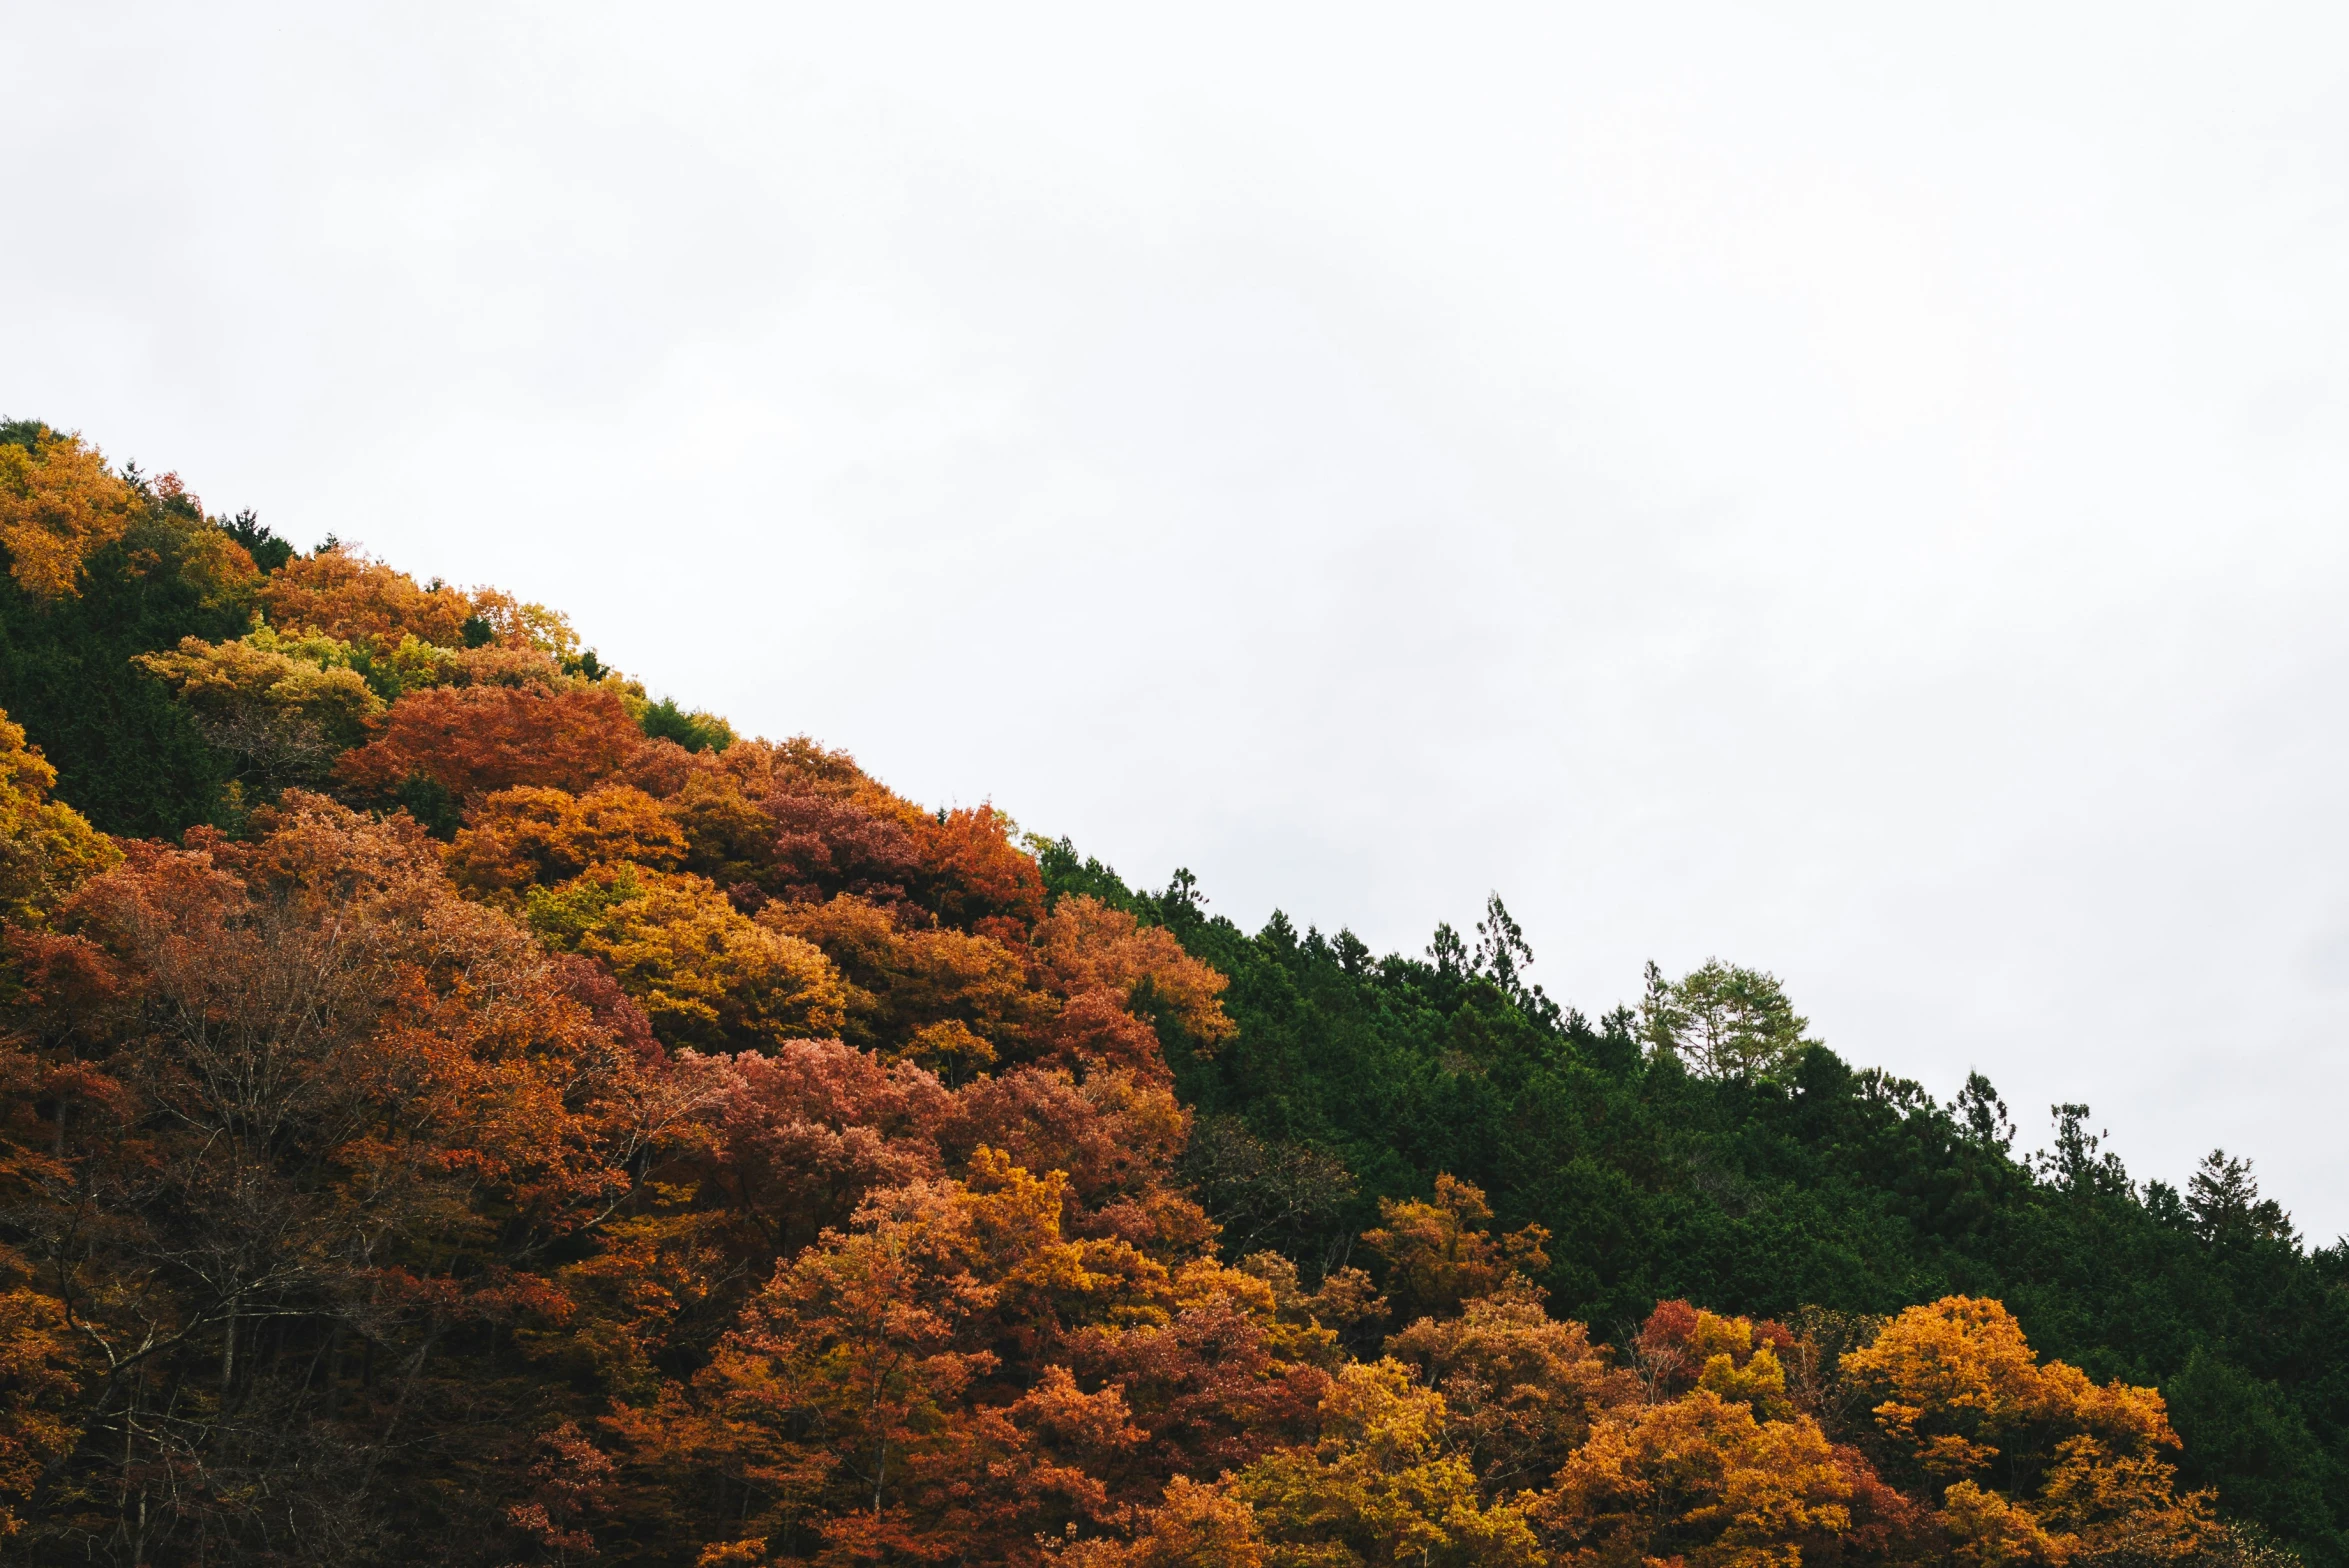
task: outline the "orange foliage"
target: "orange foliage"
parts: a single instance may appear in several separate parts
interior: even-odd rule
[[[711,1543],[739,1548],[805,1530],[818,1537],[817,1561],[968,1555],[1001,1562],[1039,1561],[1038,1534],[1107,1520],[1115,1508],[1105,1480],[1143,1439],[1114,1388],[1087,1395],[1063,1366],[1034,1362],[1015,1389],[996,1386],[1007,1355],[1048,1348],[1072,1323],[1138,1313],[1167,1288],[1166,1271],[1115,1243],[1069,1241],[1061,1235],[1062,1181],[984,1158],[966,1183],[922,1182],[874,1195],[849,1233],[834,1232],[777,1271],[690,1389],[674,1388],[657,1408],[623,1412],[614,1426],[653,1462],[714,1467],[746,1487],[761,1534]]]
[[[1218,999],[1227,982],[1216,971],[1185,953],[1173,935],[1162,928],[1140,926],[1133,916],[1087,897],[1068,897],[1035,926],[1030,945],[1041,985],[1064,1000],[1058,1016],[1040,1030],[1047,1058],[1075,1066],[1102,1061],[1138,1071],[1163,1071],[1159,1031],[1171,1031],[1175,1041],[1208,1050],[1234,1033]]]
[[[731,1209],[759,1227],[770,1251],[787,1255],[829,1228],[845,1225],[871,1191],[939,1175],[942,1164],[935,1133],[950,1111],[950,1097],[933,1076],[909,1064],[888,1065],[830,1039],[785,1042],[771,1054],[711,1058],[722,1092],[715,1109],[714,1176]]]
[[[1844,1464],[1810,1417],[1759,1422],[1748,1407],[1701,1391],[1603,1420],[1531,1510],[1536,1523],[1562,1548],[1562,1560],[1578,1565],[1632,1568],[1661,1560],[1680,1559],[1695,1568],[1796,1568],[1805,1553],[1850,1528],[1853,1486]]]
[[[121,865],[87,881],[59,911],[66,933],[24,933],[12,944],[28,977],[0,1063],[0,1076],[44,1091],[9,1096],[0,1115],[0,1159],[19,1245],[39,1294],[71,1315],[78,1352],[103,1374],[42,1390],[38,1340],[56,1314],[34,1298],[0,1298],[20,1376],[64,1428],[101,1428],[121,1461],[88,1474],[45,1517],[44,1529],[104,1532],[126,1517],[196,1537],[231,1527],[244,1505],[235,1491],[171,1486],[171,1476],[248,1464],[235,1423],[126,1418],[203,1389],[265,1402],[322,1454],[382,1433],[383,1408],[343,1397],[356,1386],[326,1351],[356,1326],[405,1367],[410,1404],[444,1398],[431,1351],[478,1324],[559,1318],[571,1309],[561,1290],[527,1265],[552,1244],[592,1233],[629,1194],[628,1165],[663,1139],[677,1117],[646,1040],[608,1025],[612,999],[573,961],[550,957],[513,920],[458,898],[441,873],[437,848],[404,820],[372,821],[295,791],[241,843],[197,832],[186,850],[137,843]],[[294,1467],[271,1480],[275,1526],[306,1540],[347,1504],[347,1483]],[[288,1361],[326,1363],[307,1384],[280,1377]],[[33,1421],[14,1427],[18,1446],[48,1443]]]
[[[599,959],[646,1013],[666,1043],[721,1050],[770,1048],[782,1040],[836,1034],[842,1021],[844,996],[838,973],[816,947],[761,926],[741,914],[705,879],[621,864],[602,864],[552,889],[533,889],[525,902],[530,922],[549,943]]]
[[[2207,1493],[2177,1494],[2174,1468],[2159,1456],[2178,1445],[2159,1391],[2112,1382],[2099,1388],[2078,1369],[2061,1362],[2040,1362],[2011,1315],[1996,1301],[1954,1296],[1901,1312],[1870,1344],[1843,1356],[1843,1375],[1880,1400],[1871,1413],[1895,1455],[1935,1486],[1947,1486],[1940,1520],[1961,1560],[1989,1564],[2021,1557],[2053,1562],[2124,1547],[2141,1560],[2184,1560],[2217,1534]]]
[[[474,612],[468,596],[452,587],[422,587],[410,576],[376,560],[355,546],[339,546],[292,559],[259,587],[259,600],[272,623],[289,628],[313,628],[333,638],[387,652],[398,646],[405,635],[450,649],[464,645],[463,624]]]
[[[1033,924],[1044,912],[1044,886],[1035,861],[1010,842],[1010,818],[988,805],[973,809],[955,809],[922,824],[920,876],[924,903],[944,924],[1009,933]]]
[[[656,870],[675,870],[685,858],[685,836],[649,795],[626,785],[604,785],[582,796],[552,788],[524,786],[495,792],[467,815],[468,826],[457,835],[449,853],[450,873],[459,885],[485,892],[509,892],[529,885],[558,882],[601,862],[626,861]]]
[[[1996,1301],[1954,1296],[1902,1312],[1870,1344],[1843,1357],[1843,1374],[1882,1398],[1873,1408],[1877,1424],[1894,1446],[1927,1474],[1952,1480],[1978,1475],[2002,1458],[2009,1473],[2031,1474],[2052,1462],[2052,1442],[2073,1435],[2091,1436],[2123,1454],[2140,1455],[2178,1446],[2159,1391],[2111,1383],[2099,1389],[2078,1369],[2061,1362],[2040,1363],[2012,1316]]]
[[[124,536],[137,505],[137,493],[108,469],[100,452],[72,434],[43,436],[32,451],[13,444],[0,444],[0,546],[7,550],[10,573],[23,589],[48,600],[74,594],[83,562],[92,552]]]
[[[343,756],[337,771],[346,784],[363,791],[385,796],[411,777],[429,778],[457,797],[467,799],[527,784],[581,793],[620,772],[644,738],[616,695],[596,687],[555,691],[479,685],[460,688],[438,687],[407,693],[391,708],[375,741]]]
[[[1400,1312],[1447,1312],[1467,1299],[1497,1292],[1521,1274],[1539,1273],[1550,1261],[1543,1249],[1549,1232],[1535,1224],[1502,1238],[1487,1230],[1492,1216],[1481,1189],[1446,1174],[1438,1174],[1433,1202],[1380,1199],[1381,1227],[1363,1234],[1363,1245],[1385,1262],[1385,1288]]]
[[[1583,1325],[1549,1318],[1539,1292],[1520,1284],[1468,1301],[1458,1318],[1423,1318],[1388,1339],[1386,1353],[1414,1367],[1426,1383],[1444,1393],[1456,1442],[1462,1444],[1488,1496],[1546,1479],[1585,1438],[1603,1412],[1638,1403],[1639,1385],[1601,1346],[1593,1346]]]
[[[844,893],[823,904],[771,903],[760,914],[761,923],[814,943],[840,968],[849,985],[846,1038],[858,1045],[926,1065],[952,1081],[965,1078],[1015,1051],[1048,1004],[1028,989],[1021,959],[998,942],[952,929],[900,929],[893,913]]]

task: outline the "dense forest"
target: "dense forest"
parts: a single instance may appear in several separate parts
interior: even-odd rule
[[[989,808],[924,808],[809,738],[751,739],[608,668],[558,613],[500,591],[419,580],[333,538],[309,551],[40,423],[0,424],[0,1560],[45,1563],[1064,1564],[1071,1568],[1578,1564],[1578,1568],[2255,1563],[2349,1568],[2349,1248],[2307,1246],[2243,1160],[2214,1152],[2184,1190],[2132,1179],[2081,1106],[2055,1106],[2049,1154],[2018,1158],[2008,1109],[1978,1076],[1948,1102],[1831,1052],[1770,975],[1712,962],[1593,1018],[1531,982],[1532,950],[1500,899],[1413,958],[1274,919],[1252,935],[1219,916],[1187,872],[1155,892]]]

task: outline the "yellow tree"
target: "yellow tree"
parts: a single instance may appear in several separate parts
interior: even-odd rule
[[[844,1019],[844,995],[838,973],[817,948],[743,917],[707,879],[620,864],[597,866],[551,889],[532,889],[527,902],[529,922],[553,945],[600,959],[648,1016],[666,1043],[725,1050],[771,1048],[782,1040],[837,1035]]]
[[[2160,1455],[2179,1446],[2159,1391],[2112,1382],[2099,1387],[2077,1368],[2059,1361],[2041,1362],[2010,1313],[1997,1301],[1954,1296],[1900,1313],[1867,1346],[1844,1355],[1842,1373],[1875,1399],[1874,1420],[1895,1462],[1943,1490],[1942,1522],[1961,1558],[1986,1564],[2015,1560],[2060,1561],[2074,1554],[2126,1548],[2143,1558],[2183,1558],[2216,1533],[2207,1494],[2177,1495],[2174,1469]]]
[[[24,730],[0,712],[0,919],[17,924],[38,923],[80,883],[119,862],[121,853],[70,806],[46,798],[57,775],[38,749],[28,744]]]
[[[265,624],[241,639],[211,645],[191,636],[172,651],[138,656],[132,663],[170,684],[212,744],[239,759],[241,780],[271,797],[286,786],[324,782],[341,753],[366,741],[369,725],[386,707],[354,663],[351,646],[317,633],[286,637]]]
[[[1750,1407],[1701,1388],[1675,1399],[1604,1419],[1530,1511],[1572,1563],[1588,1568],[1628,1568],[1663,1559],[1682,1559],[1693,1568],[1797,1568],[1806,1544],[1833,1537],[1850,1528],[1853,1481],[1846,1466],[1812,1419],[1758,1421]]]
[[[1444,1396],[1421,1386],[1401,1362],[1385,1360],[1340,1368],[1322,1405],[1320,1439],[1312,1446],[1275,1451],[1235,1475],[1230,1493],[1248,1506],[1264,1542],[1266,1568],[1346,1568],[1409,1564],[1416,1568],[1479,1568],[1537,1564],[1543,1557],[1526,1517],[1513,1505],[1484,1501],[1472,1466],[1449,1430]]]
[[[124,536],[138,506],[139,494],[107,468],[101,453],[74,434],[43,433],[31,449],[0,442],[0,543],[7,551],[11,576],[27,591],[51,601],[74,593],[82,564],[92,552]]]

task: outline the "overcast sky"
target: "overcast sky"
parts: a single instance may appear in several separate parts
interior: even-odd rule
[[[2318,1242],[2349,1228],[2349,733],[2349,12],[2337,6],[1786,6],[1270,7],[496,6],[11,6],[1,44],[0,415],[46,417],[307,545],[333,530],[420,574],[496,583],[565,608],[609,661],[754,733],[814,733],[924,802],[994,802],[1151,884],[1188,864],[1220,911],[1253,928],[1273,910],[1410,952],[1500,889],[1540,955],[1535,976],[1592,1012],[1636,996],[1644,958],[1679,972],[1713,955],[1774,970],[1835,1049],[1950,1092],[1979,1067],[2041,1143],[2051,1101],[2087,1100],[2136,1175],[2180,1181],[2213,1144],[2246,1154]]]

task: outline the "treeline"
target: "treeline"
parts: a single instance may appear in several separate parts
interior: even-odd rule
[[[31,1562],[1365,1564],[2227,1563],[2340,1560],[2341,1256],[2306,1252],[2239,1163],[2215,1160],[2185,1195],[2133,1184],[2070,1110],[2053,1162],[2023,1166],[1987,1084],[1947,1108],[1818,1046],[1769,977],[1712,964],[1593,1024],[1529,984],[1530,951],[1496,899],[1473,945],[1441,929],[1425,962],[1274,923],[1253,937],[1210,915],[1187,876],[1149,896],[993,811],[923,809],[813,742],[748,739],[609,670],[558,614],[497,591],[418,581],[333,541],[307,552],[36,423],[0,432],[0,1206],[0,1556]]]
[[[1191,879],[1142,895],[1065,843],[1039,846],[1047,886],[1094,897],[1167,929],[1232,983],[1222,999],[1238,1034],[1214,1055],[1176,1059],[1178,1092],[1200,1118],[1185,1167],[1215,1218],[1308,1256],[1340,1259],[1382,1199],[1426,1193],[1441,1172],[1476,1181],[1505,1225],[1546,1227],[1553,1261],[1539,1276],[1555,1308],[1620,1336],[1660,1299],[1682,1297],[1786,1317],[1810,1306],[1877,1315],[1954,1293],[2002,1298],[2043,1346],[2103,1378],[2160,1386],[2185,1443],[2183,1474],[2321,1563],[2349,1558],[2349,1246],[2305,1247],[2279,1205],[2259,1196],[2248,1161],[2214,1152],[2181,1192],[2160,1181],[2136,1183],[2093,1131],[2087,1106],[2054,1106],[2047,1155],[2018,1159],[2008,1107],[1979,1075],[1942,1105],[1915,1083],[1849,1065],[1815,1041],[1770,977],[1714,964],[1672,983],[1652,972],[1642,1001],[1593,1020],[1548,998],[1526,978],[1532,953],[1497,898],[1468,940],[1440,927],[1425,958],[1373,957],[1351,933],[1299,932],[1278,913],[1254,936],[1211,914]]]

